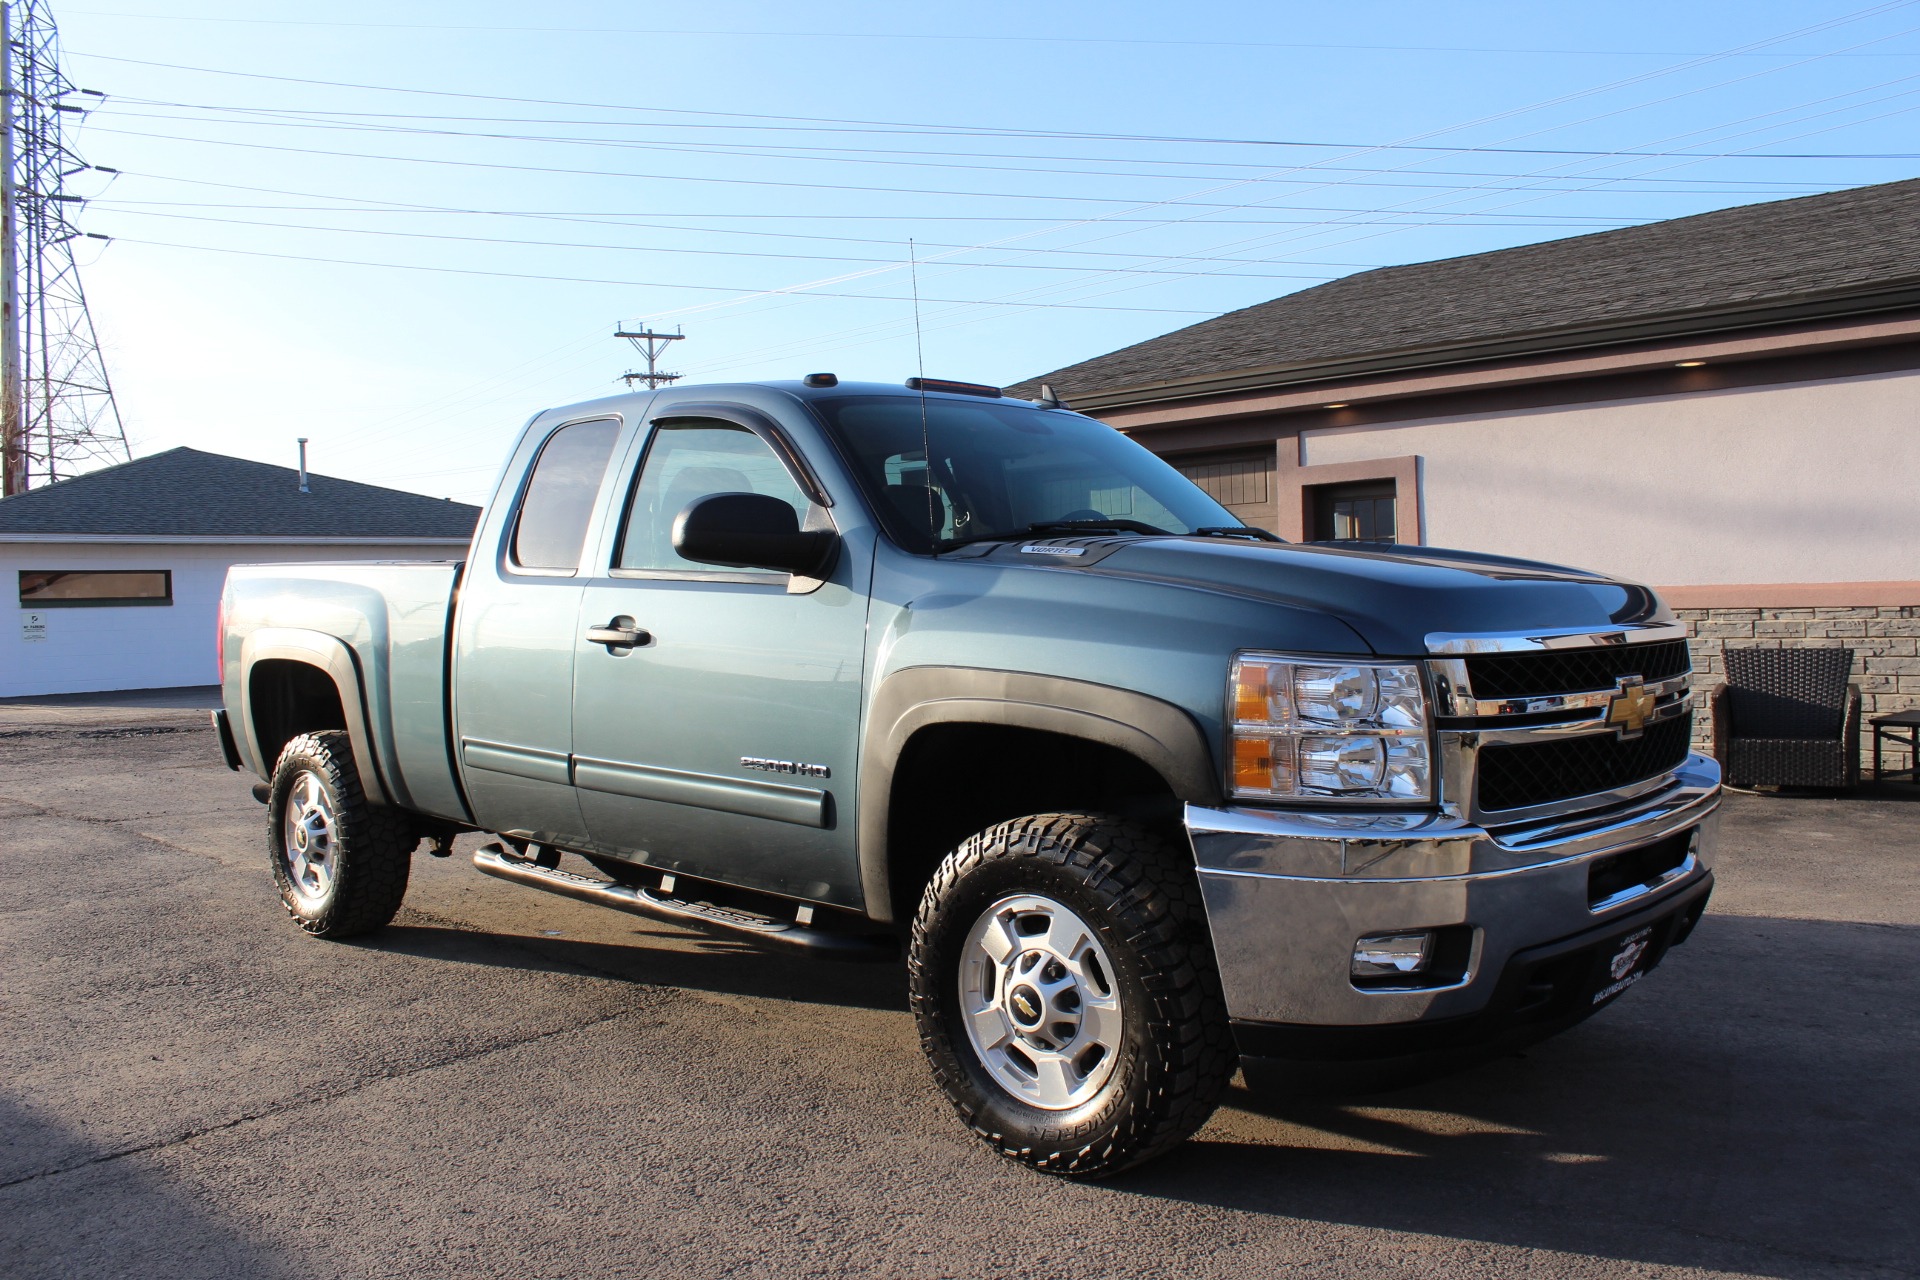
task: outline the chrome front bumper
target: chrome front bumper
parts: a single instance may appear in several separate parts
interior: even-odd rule
[[[1230,1015],[1236,1021],[1331,1027],[1371,1027],[1469,1017],[1484,1010],[1514,954],[1634,916],[1708,878],[1719,797],[1720,767],[1710,758],[1692,754],[1676,772],[1672,784],[1623,808],[1495,831],[1442,815],[1187,808],[1186,815]],[[1349,974],[1354,944],[1362,936],[1449,926],[1471,928],[1471,949],[1462,973],[1445,985],[1421,989],[1360,989]],[[1589,903],[1589,873],[1596,860],[1695,830],[1692,851],[1673,872]]]

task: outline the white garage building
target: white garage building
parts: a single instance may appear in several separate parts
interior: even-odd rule
[[[218,603],[227,568],[234,563],[367,559],[455,559],[464,557],[479,511],[471,505],[317,475],[271,465],[185,448],[178,448],[0,500],[0,583],[17,598],[17,620],[0,638],[0,697],[216,684],[215,631]]]

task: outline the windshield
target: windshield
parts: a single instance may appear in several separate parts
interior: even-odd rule
[[[1061,534],[1083,524],[1087,532],[1192,533],[1206,528],[1241,527],[1243,523],[1171,466],[1109,426],[1080,415],[994,401],[976,403],[905,395],[828,398],[812,401],[859,477],[890,535],[904,548],[923,553],[974,541],[1043,532]]]

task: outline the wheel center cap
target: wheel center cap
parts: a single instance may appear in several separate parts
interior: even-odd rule
[[[1021,1029],[1031,1029],[1039,1025],[1045,1014],[1044,1004],[1038,993],[1028,986],[1020,985],[1011,989],[1007,998],[1007,1006],[1013,1020]]]

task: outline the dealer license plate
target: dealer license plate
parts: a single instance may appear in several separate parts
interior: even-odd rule
[[[1592,1004],[1598,1005],[1613,999],[1640,980],[1647,971],[1646,962],[1652,950],[1654,928],[1648,927],[1636,931],[1620,940],[1605,962],[1605,971],[1600,977],[1601,986],[1592,996]]]

